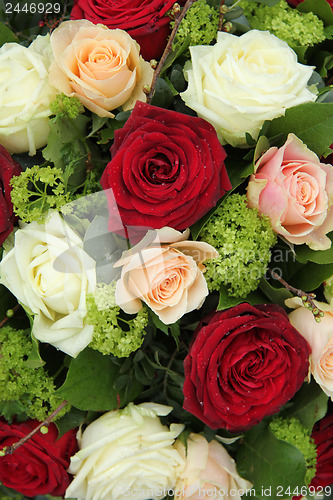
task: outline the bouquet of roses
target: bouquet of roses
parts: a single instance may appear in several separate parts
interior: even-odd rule
[[[262,499],[333,497],[333,149],[333,4],[331,0],[186,0],[146,0],[0,1],[0,356],[0,500],[71,498],[82,500],[221,498],[232,500],[248,497]]]

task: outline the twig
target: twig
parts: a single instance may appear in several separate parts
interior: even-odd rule
[[[25,436],[17,442],[12,444],[11,446],[5,447],[0,451],[0,456],[3,456],[11,454],[21,446],[23,445],[39,431],[43,427],[48,427],[51,422],[56,415],[68,404],[68,401],[64,400],[55,411],[54,411],[41,423],[27,435]]]
[[[7,316],[1,320],[0,324],[0,328],[2,328],[5,324],[15,313],[20,307],[20,304],[17,304],[11,309],[8,310],[13,312],[12,313],[12,314]]]
[[[288,284],[285,280],[272,270],[269,267],[268,270],[273,278],[278,281],[288,290],[296,296],[300,297],[305,307],[306,307],[310,310],[314,316],[316,321],[320,323],[320,319],[325,315],[316,305],[313,299],[317,296],[313,293],[308,293],[294,287]]]
[[[219,18],[218,31],[222,31],[223,29],[223,25],[224,15],[226,12],[225,0],[220,0],[219,14]]]
[[[154,93],[156,84],[166,59],[168,55],[171,51],[173,42],[181,22],[188,10],[196,0],[187,0],[180,14],[175,21],[175,23],[167,44],[157,67],[154,73],[153,79],[148,93],[147,94],[147,103],[150,104]]]

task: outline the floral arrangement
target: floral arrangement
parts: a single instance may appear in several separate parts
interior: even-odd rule
[[[333,4],[331,0],[189,0],[176,3],[172,0],[74,0],[27,2],[0,2],[0,499],[158,500],[164,498],[263,499],[333,498],[333,469]]]

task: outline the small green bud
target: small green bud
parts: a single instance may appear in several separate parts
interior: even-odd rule
[[[1,450],[0,451],[0,457],[7,455],[6,454],[6,447],[5,447]]]
[[[151,68],[155,70],[156,69],[158,64],[156,60],[155,59],[151,59],[150,62],[150,64]]]
[[[14,312],[13,309],[9,309],[6,311],[6,315],[8,318],[12,318],[14,316]]]
[[[223,27],[223,31],[226,32],[230,32],[232,30],[232,26],[233,27],[231,22],[228,22],[224,23]]]
[[[221,5],[219,11],[220,9],[221,14],[226,14],[229,10],[228,6],[224,5]]]
[[[150,86],[146,84],[146,85],[143,86],[143,91],[145,94],[149,94],[149,93],[151,89],[151,88]]]
[[[317,316],[319,313],[320,312],[318,308],[314,308],[313,311],[312,310],[314,316]]]
[[[301,298],[302,301],[305,302],[307,301],[307,296],[305,295],[304,294]]]
[[[49,431],[47,426],[45,425],[44,425],[40,428],[40,432],[43,434],[47,434],[48,432]]]
[[[317,316],[315,316],[315,321],[318,323],[322,322],[321,321],[321,317]]]

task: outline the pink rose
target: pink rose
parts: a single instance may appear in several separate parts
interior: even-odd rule
[[[311,345],[310,367],[311,373],[318,384],[325,393],[333,400],[333,308],[328,304],[315,301],[316,305],[324,312],[324,316],[319,323],[316,322],[311,311],[302,306],[298,307],[296,306],[302,305],[301,300],[296,298],[286,300],[287,307],[297,307],[297,308],[289,314],[289,318],[291,323],[307,341]]]
[[[217,257],[218,253],[212,246],[204,242],[188,241],[189,231],[188,229],[182,233],[171,228],[165,227],[156,231],[149,231],[143,240],[130,250],[123,253],[122,257],[113,267],[118,267],[122,266],[121,277],[116,284],[115,302],[128,314],[136,314],[142,307],[144,302],[159,316],[160,320],[166,324],[173,323],[190,311],[200,308],[208,294],[208,289],[203,273],[205,269],[202,262],[208,259]]]
[[[308,149],[304,143],[293,134],[289,134],[286,143],[280,148],[272,147],[258,160],[255,166],[255,173],[251,176],[247,191],[249,206],[258,208],[262,214],[269,216],[273,229],[291,243],[298,244],[306,244],[314,250],[324,250],[330,248],[332,241],[325,235],[333,229],[333,169],[332,165],[321,163],[315,153]]]
[[[197,500],[208,497],[213,500],[217,500],[223,498],[229,498],[229,494],[235,500],[240,500],[242,495],[246,490],[250,490],[252,486],[250,482],[240,477],[237,471],[235,462],[220,443],[215,440],[208,442],[202,435],[191,433],[187,441],[187,449],[180,440],[177,440],[175,447],[185,462],[185,468],[178,476],[175,490],[176,492],[175,499],[180,500],[184,499]]]

